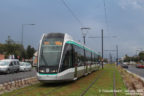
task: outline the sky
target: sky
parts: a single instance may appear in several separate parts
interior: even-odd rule
[[[97,52],[101,52],[101,38],[87,38],[93,36],[97,37],[101,36],[101,29],[105,30],[104,31],[104,50],[115,50],[117,44],[119,49],[119,58],[127,54],[130,56],[136,55],[136,50],[144,50],[144,42],[143,44],[144,36],[144,0],[105,0],[105,8],[104,6],[104,0],[64,0],[66,3],[72,10],[76,16],[82,23],[82,25],[75,19],[71,13],[62,2],[62,0],[0,0],[0,43],[5,43],[5,40],[10,36],[13,40],[17,42],[21,42],[22,28],[22,24],[35,24],[34,26],[24,25],[23,30],[24,33],[23,40],[25,47],[28,45],[31,45],[38,49],[39,42],[43,33],[58,32],[67,33],[73,37],[77,41],[83,42],[82,37],[82,31],[79,29],[82,27],[89,27],[90,29],[86,36],[86,45],[92,49],[96,50]],[[111,53],[114,57],[116,52],[104,51],[104,56],[107,57]],[[106,16],[105,14],[105,10],[106,8]]]

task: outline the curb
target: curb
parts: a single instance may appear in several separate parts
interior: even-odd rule
[[[132,72],[125,69],[123,70],[125,70],[129,73],[135,76],[140,79],[144,82],[144,78]]]
[[[29,78],[22,79],[20,80],[16,80],[14,81],[1,84],[0,85],[0,94],[2,94],[6,92],[10,92],[14,90],[28,86],[38,83],[37,77],[31,77]]]

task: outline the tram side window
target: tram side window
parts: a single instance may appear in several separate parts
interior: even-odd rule
[[[84,50],[83,49],[79,47],[74,45],[74,51],[75,49],[74,54],[74,60],[76,65],[79,66],[83,66],[84,64],[84,58],[85,60],[84,55]]]
[[[100,64],[100,57],[101,56],[97,55],[97,64]]]
[[[97,59],[96,54],[94,54],[94,62],[96,65]]]
[[[93,64],[93,53],[91,51],[91,64]]]
[[[95,61],[98,65],[99,61],[99,56],[97,55],[95,55],[95,59],[96,59]]]
[[[91,55],[89,51],[88,52],[88,66],[91,62]]]
[[[84,63],[88,64],[88,52],[89,51],[85,50],[86,56],[86,61],[85,59],[86,62]]]
[[[79,66],[80,59],[79,56],[78,51],[78,47],[74,45],[73,44],[74,50],[74,61],[75,65]]]
[[[90,59],[89,52],[90,51],[86,50],[86,64],[89,64],[90,63]]]
[[[95,54],[93,54],[93,64],[95,64]]]
[[[64,50],[62,62],[61,71],[63,71],[71,67],[72,67],[72,46],[70,44],[66,44]]]

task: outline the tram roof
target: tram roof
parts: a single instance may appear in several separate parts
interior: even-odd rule
[[[45,33],[44,36],[47,37],[51,37],[62,38],[67,39],[65,43],[73,44],[80,47],[81,48],[85,49],[98,55],[100,55],[93,50],[89,48],[85,45],[79,42],[74,40],[69,34],[65,33]]]

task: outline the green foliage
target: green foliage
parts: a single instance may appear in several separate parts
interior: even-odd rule
[[[126,53],[124,60],[124,62],[129,62],[131,60],[131,56],[130,58]]]
[[[0,44],[0,54],[3,54],[4,52],[4,45],[2,44]]]
[[[124,62],[128,62],[133,61],[138,62],[142,60],[144,61],[144,51],[142,51],[137,55],[139,56],[131,56],[125,55]]]
[[[8,37],[8,41],[7,39],[5,44],[0,44],[0,54],[4,54],[6,57],[6,58],[10,55],[15,55],[15,57],[16,59],[18,55],[19,57],[19,59],[22,60],[22,58],[28,59],[32,58],[35,51],[34,47],[33,49],[29,44],[26,50],[25,51],[24,47],[20,44],[15,43],[12,39],[10,39],[9,35]]]
[[[139,53],[139,58],[140,60],[144,60],[144,51],[143,51]]]
[[[15,57],[20,56],[22,58],[26,57],[25,56],[25,50],[21,44],[17,44],[13,43],[15,44],[1,44],[0,47],[0,53],[5,55],[7,57],[10,55],[15,55]]]
[[[35,49],[33,48],[29,45],[28,46],[26,50],[27,59],[31,59],[32,58],[34,53],[35,53]]]

